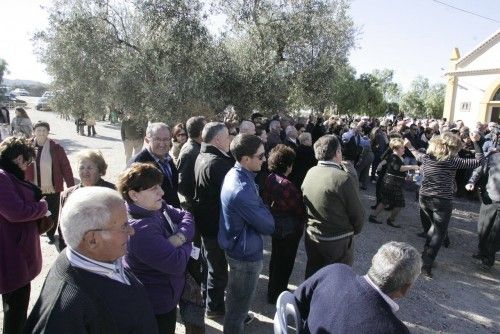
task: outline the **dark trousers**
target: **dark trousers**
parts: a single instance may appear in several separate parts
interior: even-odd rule
[[[500,203],[484,204],[483,202],[480,209],[478,224],[478,233],[479,241],[478,246],[479,254],[482,258],[484,263],[489,266],[493,266],[495,259],[495,254],[500,248]]]
[[[42,194],[44,195],[47,202],[49,211],[52,213],[51,217],[54,223],[53,227],[45,233],[49,237],[49,239],[53,239],[56,231],[58,227],[58,219],[60,204],[60,193],[54,193],[52,194]],[[59,233],[60,235],[60,230]]]
[[[381,159],[380,159],[383,153],[375,151],[374,152],[374,158],[372,162],[371,169],[371,173],[370,178],[372,181],[376,179],[376,170],[378,166],[378,165],[381,161]]]
[[[272,237],[272,250],[269,268],[269,277],[267,297],[270,303],[275,303],[280,293],[287,290],[288,282],[293,269],[294,264],[298,247],[302,234],[302,230],[287,235],[282,239]]]
[[[162,314],[157,314],[155,315],[158,326],[159,331],[157,332],[160,334],[175,334],[177,308],[175,307],[174,309],[169,312]]]
[[[30,282],[27,285],[11,292],[2,294],[3,310],[4,314],[3,325],[3,334],[17,334],[21,333],[26,321],[30,294]]]
[[[202,285],[204,290],[203,294],[206,298],[206,310],[212,312],[218,312],[225,313],[224,294],[228,281],[228,265],[224,251],[220,248],[216,237],[202,237],[203,251],[207,264],[207,278],[206,285]]]
[[[347,264],[351,266],[353,262],[353,235],[339,240],[331,241],[322,241],[318,242],[311,239],[311,238],[306,231],[304,239],[307,258],[305,277],[306,279],[325,266],[330,264],[339,263]]]
[[[451,216],[452,210],[452,200],[435,197],[420,196],[421,218],[425,221],[421,222],[423,226],[430,226],[427,237],[422,256],[423,261],[425,265],[432,265],[438,253],[444,239],[447,236],[448,226]]]

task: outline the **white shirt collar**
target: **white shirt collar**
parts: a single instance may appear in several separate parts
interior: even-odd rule
[[[394,300],[384,293],[381,290],[369,277],[368,275],[364,275],[363,277],[367,282],[371,286],[376,290],[389,305],[393,313],[397,312],[399,310],[399,306]]]
[[[66,255],[71,265],[96,274],[107,277],[116,281],[120,282],[124,284],[130,285],[129,280],[125,273],[121,258],[112,263],[107,263],[98,261],[87,257],[76,251],[68,246],[66,249]]]

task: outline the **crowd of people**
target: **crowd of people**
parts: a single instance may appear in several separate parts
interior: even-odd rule
[[[481,195],[478,253],[473,255],[487,268],[494,265],[496,252],[500,249],[500,169],[498,152],[500,127],[496,122],[470,129],[460,121],[360,117],[300,118],[277,116],[267,119],[255,112],[249,120],[218,122],[197,115],[171,128],[166,124],[123,117],[121,131],[127,167],[113,183],[103,180],[108,166],[101,152],[90,148],[79,152],[77,167],[80,183],[76,185],[64,148],[49,138],[50,124],[40,121],[32,125],[24,110],[17,109],[10,136],[0,143],[0,284],[4,313],[4,333],[175,333],[178,309],[187,333],[205,333],[205,318],[223,320],[224,333],[242,333],[255,316],[250,311],[263,267],[264,236],[270,236],[272,244],[267,291],[267,303],[275,304],[279,295],[287,290],[300,241],[303,236],[307,255],[304,281],[293,294],[303,321],[299,332],[400,333],[409,331],[394,313],[398,308],[395,300],[404,296],[420,272],[432,279],[432,267],[441,246],[449,246],[448,226],[452,210],[452,200],[460,185],[469,193],[479,187]],[[405,228],[396,219],[405,205],[404,185],[414,179],[418,185],[422,236],[426,238],[422,253],[406,243],[384,243],[372,260],[372,266],[365,276],[357,276],[351,268],[354,261],[354,236],[362,232],[365,221],[382,225],[379,217],[384,210],[391,211],[386,222],[391,228]],[[41,272],[40,235],[44,232],[60,253],[50,271],[32,313],[27,317],[31,280]],[[368,182],[376,183],[376,202],[370,215],[364,213],[360,192],[368,190]]]

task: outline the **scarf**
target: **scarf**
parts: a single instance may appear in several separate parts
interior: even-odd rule
[[[40,176],[37,173],[37,169],[35,164],[34,173],[34,183],[38,185],[38,177],[40,177],[40,186],[43,194],[50,194],[55,193],[55,189],[52,182],[52,158],[50,152],[50,141],[51,140],[47,139],[43,146],[41,155],[40,160]]]

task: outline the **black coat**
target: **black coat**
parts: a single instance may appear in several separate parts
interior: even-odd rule
[[[197,157],[200,153],[201,145],[192,139],[189,139],[184,145],[181,150],[177,162],[177,166],[179,174],[179,193],[185,197],[187,203],[191,203],[194,199],[195,191],[195,183],[194,172],[195,164]]]
[[[296,152],[296,156],[292,171],[288,178],[298,189],[300,189],[303,181],[309,169],[317,165],[317,161],[315,157],[314,149],[311,146],[299,145],[295,152]]]
[[[195,220],[197,229],[202,236],[211,237],[217,237],[219,225],[220,207],[220,194],[223,182],[226,174],[233,166],[235,162],[232,157],[225,155],[219,150],[215,146],[203,143],[195,164]]]
[[[180,201],[178,195],[178,172],[176,167],[172,160],[170,160],[169,164],[172,174],[172,183],[171,185],[166,175],[161,186],[164,192],[163,199],[169,204],[177,208],[181,208],[180,205]],[[156,162],[154,158],[148,150],[145,148],[130,160],[130,164],[134,162],[152,162],[161,172],[162,169]]]
[[[82,333],[110,334],[117,333],[154,334],[158,331],[156,322],[152,308],[143,285],[130,272],[124,270],[131,285],[122,284],[106,277],[71,266],[65,252],[61,252],[50,270],[38,299],[28,319],[23,333],[27,334],[40,333]]]

